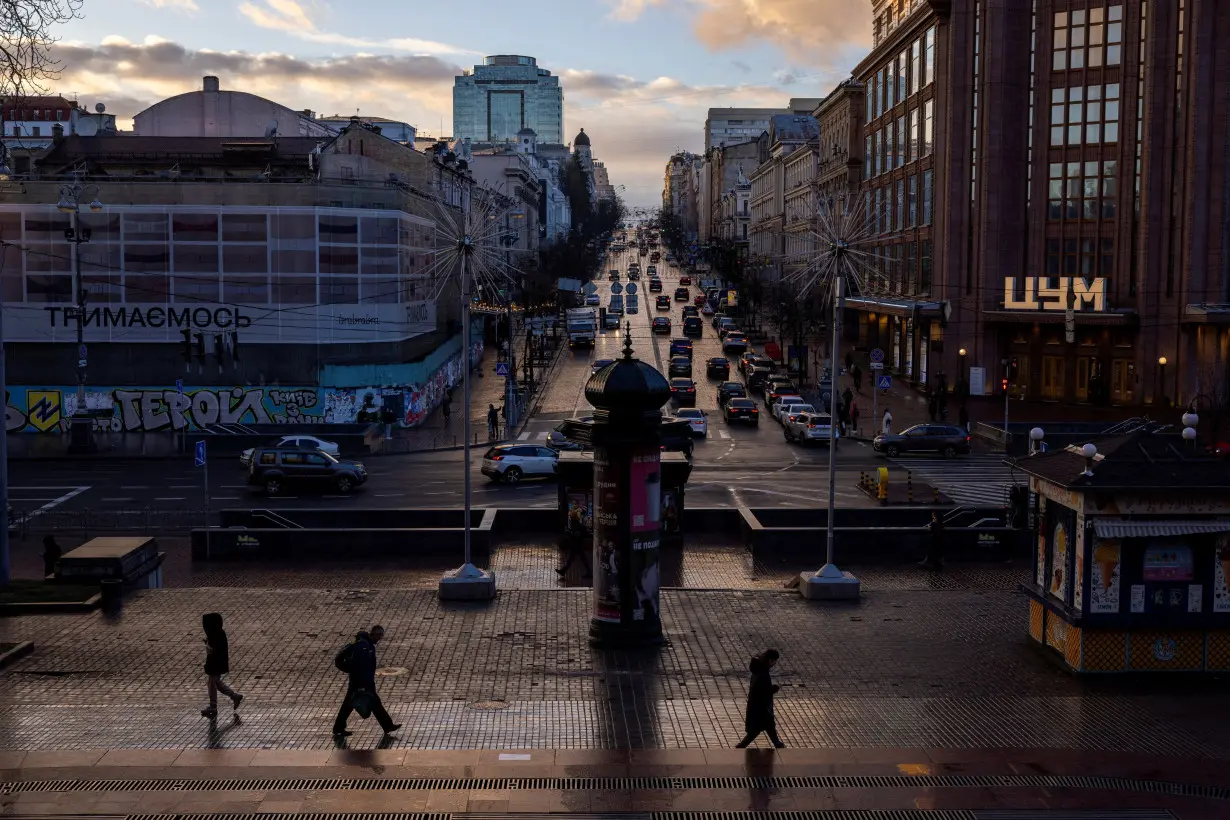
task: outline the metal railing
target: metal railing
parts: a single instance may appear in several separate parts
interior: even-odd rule
[[[185,508],[160,509],[147,507],[139,509],[96,509],[52,510],[30,514],[20,514],[16,530],[10,522],[10,531],[19,533],[23,538],[32,533],[50,532],[79,534],[84,538],[110,533],[132,533],[152,535],[174,531],[184,531],[203,526],[207,520],[207,512],[202,508],[189,509]]]

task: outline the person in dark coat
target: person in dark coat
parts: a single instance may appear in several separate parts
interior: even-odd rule
[[[938,401],[935,395],[932,395],[928,402],[928,408],[929,420],[933,423],[937,421],[938,405]]]
[[[49,534],[43,538],[43,545],[44,577],[54,575],[56,569],[56,565],[62,556],[62,550],[53,535]]]
[[[229,644],[227,635],[223,627],[223,617],[218,613],[207,613],[202,616],[202,621],[207,649],[204,671],[208,677],[208,685],[209,707],[201,712],[202,716],[212,719],[217,717],[217,698],[219,692],[232,699],[234,711],[237,710],[244,696],[234,691],[222,680],[222,676],[229,673]]]
[[[861,394],[862,374],[861,368],[856,363],[850,372],[856,392]]]
[[[943,550],[944,524],[937,512],[933,512],[931,521],[927,526],[929,538],[926,558],[918,565],[923,568],[937,571],[943,569]]]
[[[959,426],[968,434],[970,430],[970,420],[967,406],[963,402],[959,409]]]
[[[378,667],[375,646],[385,634],[384,627],[377,625],[370,630],[357,633],[355,642],[342,651],[349,656],[346,664],[349,678],[347,691],[333,726],[333,735],[338,738],[348,736],[352,734],[346,727],[349,716],[355,708],[354,702],[357,694],[364,693],[371,704],[371,711],[387,736],[402,726],[394,722],[383,706],[375,687],[375,674]]]
[[[775,649],[769,649],[752,659],[750,663],[751,679],[745,717],[745,736],[736,748],[746,748],[763,732],[768,735],[775,748],[784,748],[785,744],[777,736],[774,709],[774,695],[780,687],[772,683],[770,671],[780,658],[780,653]]]

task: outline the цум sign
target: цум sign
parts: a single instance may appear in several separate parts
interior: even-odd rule
[[[1106,279],[1100,278],[1087,281],[1082,277],[1023,277],[1023,295],[1018,299],[1017,277],[1007,277],[1004,281],[1004,310],[1054,311],[1061,312],[1069,309],[1069,295],[1073,298],[1071,308],[1078,311],[1106,312]],[[1058,283],[1053,287],[1049,285],[1051,281]]]
[[[164,343],[181,341],[183,329],[206,335],[238,331],[246,343],[343,343],[396,341],[436,330],[436,304],[430,300],[407,303],[367,304],[245,306],[204,303],[186,305],[165,303],[96,305],[86,307],[84,333],[86,342]],[[6,341],[33,342],[67,342],[76,340],[76,320],[68,314],[68,305],[33,305],[6,303]]]

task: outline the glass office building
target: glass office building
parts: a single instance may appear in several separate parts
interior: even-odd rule
[[[455,78],[453,107],[454,139],[470,138],[474,142],[514,141],[522,128],[528,127],[535,130],[539,144],[563,144],[563,92],[558,79],[548,71],[538,67],[535,58],[516,55],[486,56],[483,65],[475,65],[472,72]]]

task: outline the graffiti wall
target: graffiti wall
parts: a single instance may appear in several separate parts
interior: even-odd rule
[[[462,382],[462,356],[460,352],[440,365],[424,383],[387,387],[321,388],[314,386],[86,386],[85,408],[94,418],[98,432],[125,433],[175,432],[200,429],[216,424],[299,424],[381,422],[388,407],[401,427],[414,427],[422,424],[450,390]],[[78,400],[76,386],[13,387],[6,392],[6,430],[10,433],[60,433],[68,431],[71,417],[76,414]],[[481,342],[471,353],[472,360],[482,359]]]

